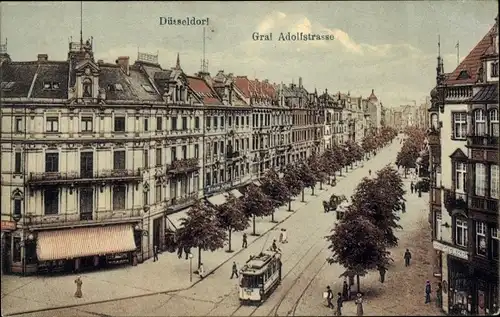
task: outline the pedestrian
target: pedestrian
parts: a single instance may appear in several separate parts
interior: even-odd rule
[[[406,206],[404,200],[402,203],[402,213],[405,213],[406,211]]]
[[[357,296],[357,298],[355,302],[357,309],[357,316],[363,316],[363,301],[361,293],[358,293]]]
[[[415,192],[414,191],[414,184],[412,180],[410,185],[411,193]]]
[[[332,308],[333,309],[334,307],[332,303],[333,295],[333,293],[330,287],[331,286],[327,286],[326,298],[327,300],[327,306],[328,308]]]
[[[189,258],[189,254],[191,253],[190,250],[191,248],[187,246],[185,246],[184,249],[185,259],[188,260]]]
[[[247,248],[247,235],[245,232],[243,235],[242,246],[242,248]]]
[[[328,213],[329,209],[328,203],[327,201],[323,201],[324,213]]]
[[[199,275],[201,279],[203,279],[205,275],[203,263],[201,263],[198,270]]]
[[[410,266],[411,254],[409,250],[410,249],[406,249],[405,253],[404,254],[405,265],[406,267]]]
[[[282,243],[286,243],[288,242],[287,237],[287,230],[284,228],[281,229],[282,233]]]
[[[430,296],[431,294],[431,285],[429,280],[426,281],[425,290],[425,302],[426,304],[431,302]]]
[[[352,296],[350,295],[352,294],[351,290],[352,284],[349,283],[348,286],[347,292],[347,296],[348,300],[350,300]]]
[[[348,295],[348,291],[349,287],[347,281],[347,280],[348,279],[344,278],[342,290],[342,294],[345,301],[348,301],[349,300]]]
[[[337,316],[341,316],[342,315],[341,310],[341,309],[343,306],[343,300],[342,295],[339,291],[337,301]]]
[[[237,267],[237,266],[236,262],[233,261],[232,269],[232,273],[230,278],[231,280],[234,276],[235,274],[238,279],[239,277]]]
[[[380,282],[383,283],[384,283],[385,279],[385,275],[387,270],[384,266],[380,266],[378,269],[380,274]]]
[[[442,285],[440,281],[437,286],[436,295],[436,306],[440,308],[442,304]]]
[[[422,197],[422,189],[420,185],[418,187],[418,197]]]
[[[156,262],[158,259],[158,249],[157,245],[154,245],[153,248],[153,262]]]
[[[179,259],[182,258],[183,251],[183,247],[180,245],[179,244],[177,254]]]
[[[281,250],[277,247],[276,240],[277,239],[274,239],[272,244],[271,249],[272,251],[277,252]]]
[[[78,276],[76,280],[74,282],[76,285],[76,291],[74,295],[77,298],[82,298],[83,294],[82,293],[82,285],[83,283],[81,279],[81,276]]]
[[[372,172],[370,168],[369,173],[369,175],[370,177]]]

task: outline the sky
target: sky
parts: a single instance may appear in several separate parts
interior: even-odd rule
[[[138,51],[158,54],[160,64],[165,68],[174,67],[178,52],[183,70],[190,75],[199,71],[203,54],[203,26],[176,26],[160,25],[160,17],[209,19],[205,48],[209,71],[214,77],[219,70],[236,75],[279,83],[297,83],[301,76],[304,87],[310,91],[350,92],[351,96],[369,97],[372,89],[386,107],[423,102],[435,83],[438,34],[441,40],[441,53],[444,59],[445,72],[451,72],[457,65],[457,40],[461,60],[477,44],[493,25],[498,11],[498,1],[362,1],[290,2],[284,1],[262,2],[157,2],[153,1],[127,2],[83,1],[83,18],[80,22],[80,2],[0,2],[0,35],[2,43],[8,38],[8,52],[12,60],[21,61],[36,60],[37,54],[46,53],[50,60],[66,60],[70,38],[78,42],[82,22],[84,40],[93,36],[95,58],[114,63],[118,56],[129,56],[134,62]],[[333,41],[277,41],[280,32],[300,32],[336,36]],[[273,33],[273,41],[253,41],[251,35],[255,32],[262,34]]]

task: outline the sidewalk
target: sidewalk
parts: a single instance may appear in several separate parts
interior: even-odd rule
[[[62,307],[108,301],[116,299],[143,296],[159,293],[172,292],[188,288],[199,282],[199,277],[193,273],[193,282],[189,281],[190,264],[188,260],[178,258],[176,253],[163,252],[159,257],[159,261],[155,262],[150,259],[135,267],[129,265],[117,268],[86,273],[82,274],[84,297],[79,299],[74,297],[75,287],[74,280],[77,275],[51,276],[33,276],[25,277],[9,275],[3,275],[1,286],[2,314],[10,314],[27,311],[41,310],[54,307]],[[232,232],[232,249],[236,252],[226,253],[227,246],[223,249],[212,252],[202,252],[202,261],[208,275],[235,256],[241,251],[242,232]],[[265,233],[271,231],[296,212],[288,212],[288,206],[284,206],[275,211],[274,218],[277,223],[271,223],[271,216],[256,219],[256,231],[261,236],[251,236],[252,225],[246,230],[249,248],[256,240],[261,240]],[[300,194],[292,204],[292,211],[309,210],[308,202],[320,199],[316,197],[326,192],[333,192],[333,188],[323,183],[323,190],[319,190],[319,183],[312,197],[310,188],[305,190],[305,203],[300,202]],[[198,252],[194,249],[193,266],[193,271],[197,269]],[[354,170],[349,169],[348,175],[356,171],[356,166]],[[276,238],[280,235],[277,231]],[[272,243],[272,238],[267,243]],[[345,179],[341,176],[339,180]]]

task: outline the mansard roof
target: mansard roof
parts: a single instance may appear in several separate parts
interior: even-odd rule
[[[483,87],[471,98],[470,102],[475,103],[498,103],[498,85],[496,84],[491,84],[493,85],[488,85]]]
[[[222,105],[221,101],[215,90],[213,90],[203,78],[192,76],[187,76],[187,78],[190,89],[200,96],[202,99],[204,104],[209,105]]]

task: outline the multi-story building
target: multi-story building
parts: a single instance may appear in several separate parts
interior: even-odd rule
[[[498,164],[498,138],[499,134],[498,107],[498,20],[495,25],[475,47],[453,72],[444,75],[442,59],[438,56],[437,79],[437,86],[431,93],[430,127],[429,143],[431,147],[431,174],[432,178],[431,215],[434,248],[437,252],[437,261],[443,286],[443,310],[451,315],[460,314],[492,314],[498,311],[498,269],[499,249],[498,218],[499,179]]]
[[[382,109],[381,111],[382,106],[377,97],[374,93],[374,89],[372,89],[371,95],[367,98],[368,102],[366,104],[366,108],[365,110],[368,115],[369,113],[368,121],[369,119],[369,126],[377,131],[381,128],[382,118]]]
[[[324,115],[324,149],[331,148],[334,144],[338,144],[342,143],[343,139],[343,132],[341,132],[342,126],[341,119],[342,109],[339,104],[335,97],[329,94],[327,88],[324,93],[319,97],[319,106],[323,109]]]
[[[366,118],[363,106],[363,99],[360,95],[360,97],[351,97],[350,108],[352,114],[352,118],[354,121],[353,125],[354,129],[352,137],[353,141],[360,143],[364,137],[366,133],[366,126],[367,128]]]

